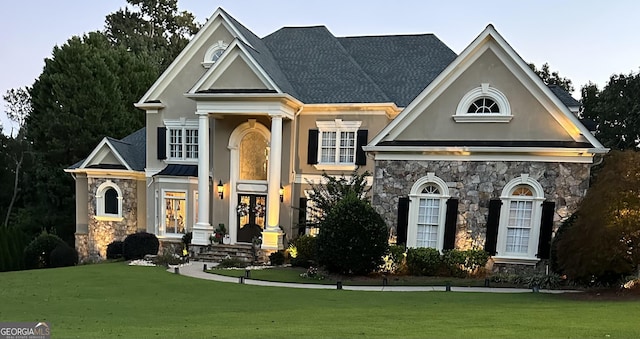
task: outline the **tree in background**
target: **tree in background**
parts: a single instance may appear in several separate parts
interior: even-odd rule
[[[3,98],[7,104],[5,111],[9,119],[18,124],[18,131],[14,138],[4,136],[0,141],[1,152],[4,156],[2,163],[4,168],[0,170],[6,173],[3,177],[7,179],[13,177],[13,184],[9,186],[8,182],[3,182],[2,187],[12,187],[11,194],[8,205],[6,209],[3,225],[7,228],[12,211],[20,190],[20,176],[26,154],[30,148],[30,144],[26,138],[25,128],[24,126],[26,119],[32,112],[31,101],[28,88],[20,88],[16,90],[12,89],[7,91]],[[3,190],[4,193],[10,190]],[[0,201],[6,201],[5,198]],[[11,135],[14,135],[13,130]]]
[[[46,59],[44,70],[31,89],[32,112],[27,119],[26,136],[32,146],[37,165],[30,169],[31,200],[26,203],[33,209],[30,214],[40,216],[38,221],[27,221],[27,223],[38,222],[40,226],[49,229],[57,227],[58,234],[67,241],[73,240],[74,186],[71,177],[62,170],[87,156],[104,136],[121,138],[144,126],[144,113],[132,106],[156,78],[157,68],[146,59],[119,47],[113,47],[103,33],[93,32],[81,37],[71,37],[64,46],[54,48],[51,58]]]
[[[533,63],[530,63],[529,66],[543,81],[547,85],[556,85],[564,89],[570,93],[574,91],[574,88],[570,79],[563,77],[561,77],[557,71],[551,71],[548,63],[543,64],[542,68],[538,69]]]
[[[629,151],[614,151],[605,157],[604,162],[593,184],[581,204],[574,221],[566,225],[555,245],[558,269],[570,278],[585,283],[595,282],[602,283],[614,283],[625,276],[633,273],[640,261],[640,153]]]
[[[637,150],[640,140],[640,73],[616,74],[611,76],[608,82],[602,90],[598,89],[597,85],[590,83],[581,88],[583,109],[581,113],[582,117],[590,119],[597,123],[596,137],[607,147],[620,150],[631,149]]]
[[[105,33],[113,45],[123,47],[139,55],[146,55],[160,72],[166,69],[187,44],[192,36],[198,31],[199,26],[195,21],[195,17],[190,12],[178,10],[177,0],[126,0],[133,10],[126,7],[108,15],[105,24]]]

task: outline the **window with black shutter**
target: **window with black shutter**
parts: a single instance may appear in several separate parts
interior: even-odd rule
[[[459,199],[451,198],[447,200],[446,205],[447,206],[445,220],[445,227],[443,245],[444,250],[450,249],[454,249],[455,247],[456,228],[457,222],[458,200]]]
[[[485,250],[491,255],[496,255],[497,240],[498,234],[499,225],[500,217],[500,213],[502,202],[500,199],[491,199],[489,203],[489,212],[487,220],[486,231]]]

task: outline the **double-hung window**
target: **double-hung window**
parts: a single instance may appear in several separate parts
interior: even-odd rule
[[[323,166],[342,165],[351,166],[355,165],[356,159],[357,132],[361,124],[361,121],[342,121],[340,118],[333,121],[317,121],[316,125],[318,128],[319,137],[318,150],[318,166]]]
[[[167,132],[168,136],[167,141],[167,150],[168,160],[187,161],[194,161],[198,159],[198,122],[195,120],[189,120],[181,119],[179,120],[165,120],[165,124],[167,128]]]

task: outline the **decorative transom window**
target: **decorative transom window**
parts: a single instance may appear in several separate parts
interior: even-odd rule
[[[487,83],[483,83],[478,87],[473,89],[463,96],[457,107],[456,113],[453,117],[456,122],[509,122],[512,118],[509,102],[504,94]]]
[[[489,98],[480,98],[472,103],[469,107],[467,113],[472,114],[480,114],[484,113],[495,114],[499,114],[500,112],[499,108],[496,102]]]
[[[122,220],[122,192],[118,186],[110,180],[108,180],[98,186],[96,193],[96,219],[108,221],[117,221]]]
[[[218,42],[209,47],[205,54],[202,64],[205,68],[210,68],[222,55],[228,46],[223,40],[219,40]]]
[[[183,191],[163,191],[163,198],[162,202],[164,207],[162,228],[160,233],[164,236],[181,236],[186,233],[187,227],[186,223],[187,219],[187,193]]]
[[[432,173],[428,173],[426,176],[416,181],[411,190],[410,196],[409,221],[407,235],[407,247],[428,247],[440,250],[443,248],[445,215],[446,211],[446,201],[449,197],[449,192],[446,183]]]
[[[178,120],[165,120],[164,122],[167,128],[168,137],[167,140],[167,150],[168,160],[173,161],[182,161],[195,162],[198,158],[198,124],[197,120],[192,120],[180,119]]]
[[[342,121],[340,118],[333,121],[317,121],[316,125],[318,129],[320,140],[318,144],[318,167],[322,167],[326,169],[334,169],[326,167],[328,165],[342,165],[355,166],[356,148],[356,139],[357,133],[362,121]]]
[[[503,190],[501,198],[502,202],[502,209],[500,215],[500,222],[498,232],[497,257],[504,258],[519,258],[523,259],[536,260],[536,253],[538,248],[538,244],[540,229],[542,202],[544,198],[543,190],[540,184],[525,173],[522,176],[511,181],[507,184]]]

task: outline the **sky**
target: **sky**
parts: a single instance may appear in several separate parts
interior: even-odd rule
[[[489,0],[482,1],[370,0],[325,0],[321,1],[279,0],[178,0],[179,9],[194,13],[198,22],[203,23],[220,6],[261,38],[284,26],[300,26],[325,25],[335,36],[433,33],[456,53],[460,53],[490,22],[524,60],[540,66],[547,62],[553,70],[572,80],[576,91],[572,94],[579,99],[579,89],[590,81],[602,88],[612,74],[636,72],[640,71],[640,21],[636,17],[640,10],[640,0],[597,1],[591,0]],[[44,59],[50,57],[54,46],[61,46],[72,36],[103,29],[105,16],[127,5],[125,0],[4,0],[0,13],[0,94],[4,95],[8,89],[31,86],[44,67]],[[7,134],[13,125],[5,116],[5,103],[1,102],[0,121]]]

